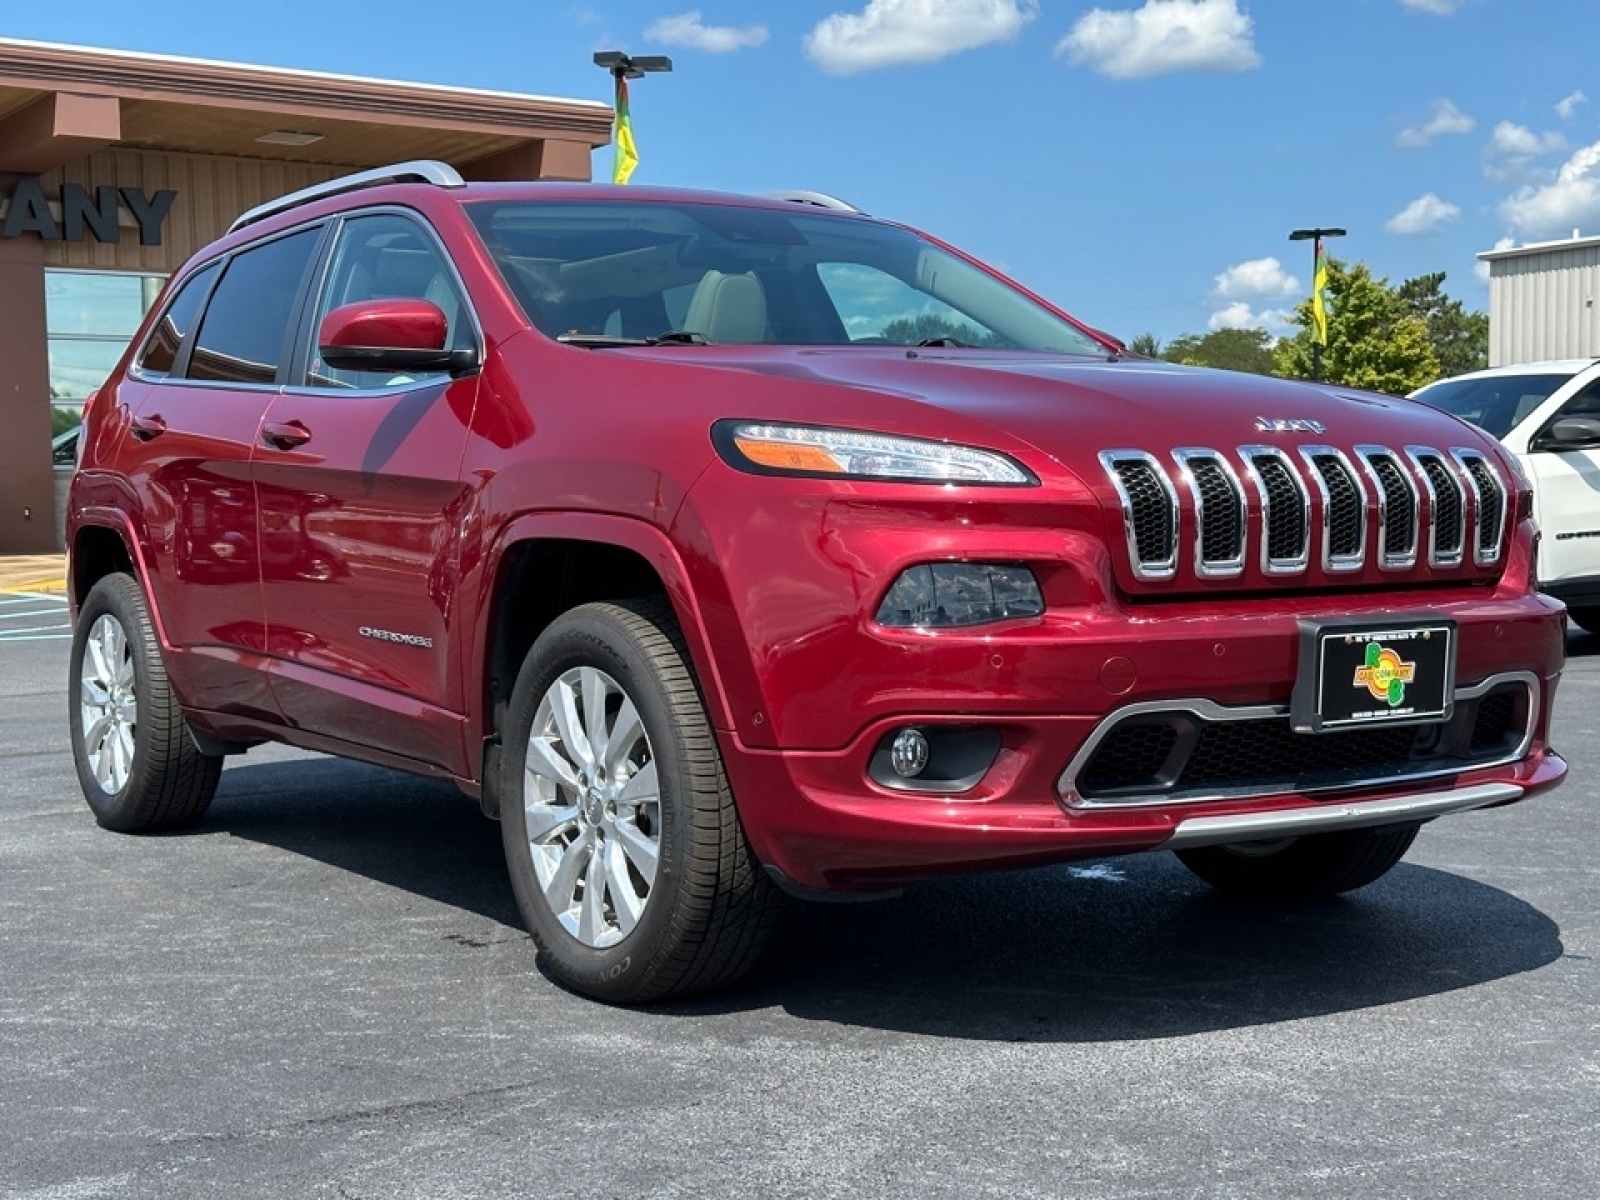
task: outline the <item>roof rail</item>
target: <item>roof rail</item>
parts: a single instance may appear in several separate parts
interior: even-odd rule
[[[848,212],[866,215],[865,211],[839,198],[820,192],[804,190],[786,190],[763,193],[765,198],[796,203],[836,211]]]
[[[421,182],[448,188],[464,187],[465,182],[457,170],[444,162],[429,160],[413,160],[339,177],[298,190],[250,209],[240,215],[229,228],[229,233],[271,216],[319,199],[388,183],[405,182]]]

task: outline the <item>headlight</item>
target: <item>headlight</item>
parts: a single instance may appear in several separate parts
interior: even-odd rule
[[[1015,460],[997,452],[942,442],[863,432],[846,429],[722,420],[713,427],[713,441],[725,460],[735,467],[756,473],[891,480],[914,482],[1029,486],[1038,484],[1035,476]]]

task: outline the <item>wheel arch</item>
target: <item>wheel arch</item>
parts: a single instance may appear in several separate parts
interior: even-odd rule
[[[536,638],[561,614],[583,603],[656,595],[667,598],[682,632],[712,727],[730,729],[729,710],[710,643],[680,555],[666,535],[656,527],[637,520],[594,514],[533,514],[506,525],[479,577],[476,633],[466,663],[465,694],[477,698],[474,728],[484,747],[482,804],[491,815],[497,812],[494,757],[518,671]]]

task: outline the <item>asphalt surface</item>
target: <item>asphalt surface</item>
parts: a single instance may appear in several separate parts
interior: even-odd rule
[[[82,802],[68,755],[64,689],[68,644],[49,612],[14,618],[0,613],[0,1195],[58,1200],[231,1195],[305,1197],[1583,1197],[1600,1195],[1600,882],[1595,863],[1600,734],[1600,639],[1574,633],[1555,732],[1574,769],[1564,789],[1514,808],[1447,818],[1426,827],[1404,864],[1354,897],[1291,913],[1262,914],[1215,899],[1167,854],[941,882],[876,905],[795,907],[757,977],[730,995],[649,1012],[609,1009],[565,994],[537,971],[503,874],[497,830],[451,789],[375,768],[268,747],[231,761],[205,823],[185,836],[131,837],[99,831]]]

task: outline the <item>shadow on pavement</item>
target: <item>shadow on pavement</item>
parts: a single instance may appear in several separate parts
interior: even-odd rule
[[[763,963],[742,986],[699,1001],[656,1009],[662,1015],[700,1016],[778,1007],[800,1019],[963,1039],[1085,1042],[1151,1039],[1288,1021],[1422,998],[1537,969],[1562,957],[1559,928],[1540,911],[1504,891],[1451,873],[1403,863],[1377,884],[1338,900],[1286,912],[1259,911],[1216,897],[1169,855],[1151,854],[919,884],[897,899],[865,904],[790,904]],[[450,786],[356,763],[322,759],[230,768],[202,830],[225,830],[522,929],[503,868],[498,829]]]

